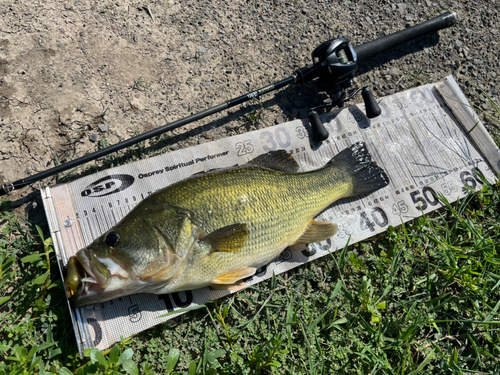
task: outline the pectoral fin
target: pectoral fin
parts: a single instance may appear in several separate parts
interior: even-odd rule
[[[158,258],[153,262],[144,270],[140,276],[140,280],[148,280],[156,283],[158,282],[170,280],[176,273],[183,263],[183,259],[176,254],[169,251],[167,251],[166,255],[162,258]]]
[[[329,222],[324,222],[312,220],[305,232],[301,236],[294,244],[307,244],[311,243],[320,242],[332,237],[336,234],[338,229],[337,225]]]
[[[221,284],[223,285],[234,284],[243,279],[250,276],[254,275],[257,269],[252,267],[246,267],[233,271],[229,272],[218,277],[211,282],[211,286]]]
[[[237,223],[219,229],[202,238],[200,241],[211,246],[212,252],[231,252],[231,253],[240,251],[246,243],[248,238],[248,231],[245,223]]]

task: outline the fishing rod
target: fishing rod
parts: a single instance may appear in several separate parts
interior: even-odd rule
[[[358,46],[353,47],[347,39],[341,38],[324,42],[312,52],[313,64],[296,70],[290,77],[225,102],[205,110],[118,143],[39,173],[10,183],[3,183],[0,192],[0,196],[43,179],[81,165],[164,133],[243,103],[294,83],[305,83],[315,79],[325,90],[329,97],[326,103],[311,109],[307,115],[311,126],[311,136],[314,141],[320,142],[328,138],[328,132],[319,118],[318,110],[337,106],[341,107],[358,93],[361,92],[365,105],[366,114],[369,119],[379,116],[381,111],[369,88],[365,87],[349,91],[358,70],[359,63],[365,62],[377,55],[391,48],[423,36],[454,25],[458,18],[456,12],[447,12],[422,23]]]

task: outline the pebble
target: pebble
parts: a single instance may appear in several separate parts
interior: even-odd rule
[[[98,133],[94,132],[89,135],[89,140],[92,142],[96,142],[99,138],[99,137]]]
[[[105,124],[107,123],[98,125],[99,130],[102,132],[107,132],[109,129],[109,124]]]
[[[393,68],[389,70],[389,74],[393,77],[399,77],[397,76],[401,75],[400,71],[397,69]]]
[[[286,121],[284,117],[280,114],[276,117],[275,122],[277,124],[285,123]]]

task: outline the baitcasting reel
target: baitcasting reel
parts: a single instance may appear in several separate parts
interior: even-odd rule
[[[319,78],[317,81],[318,88],[322,91],[326,91],[329,97],[324,104],[311,109],[308,114],[308,118],[311,124],[313,141],[320,142],[328,139],[328,132],[319,118],[318,109],[329,108],[336,106],[341,107],[349,100],[361,91],[366,110],[366,114],[368,118],[374,118],[381,114],[381,110],[368,87],[364,87],[356,90],[349,90],[350,87],[354,85],[353,79],[357,72],[358,66],[357,55],[354,49],[347,39],[343,38],[338,38],[321,44],[311,53],[315,71]]]

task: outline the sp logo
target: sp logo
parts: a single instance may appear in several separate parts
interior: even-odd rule
[[[85,188],[81,193],[81,197],[99,197],[108,195],[116,193],[124,190],[132,185],[135,180],[133,176],[124,174],[119,174],[117,175],[111,175],[100,179],[92,183]]]

